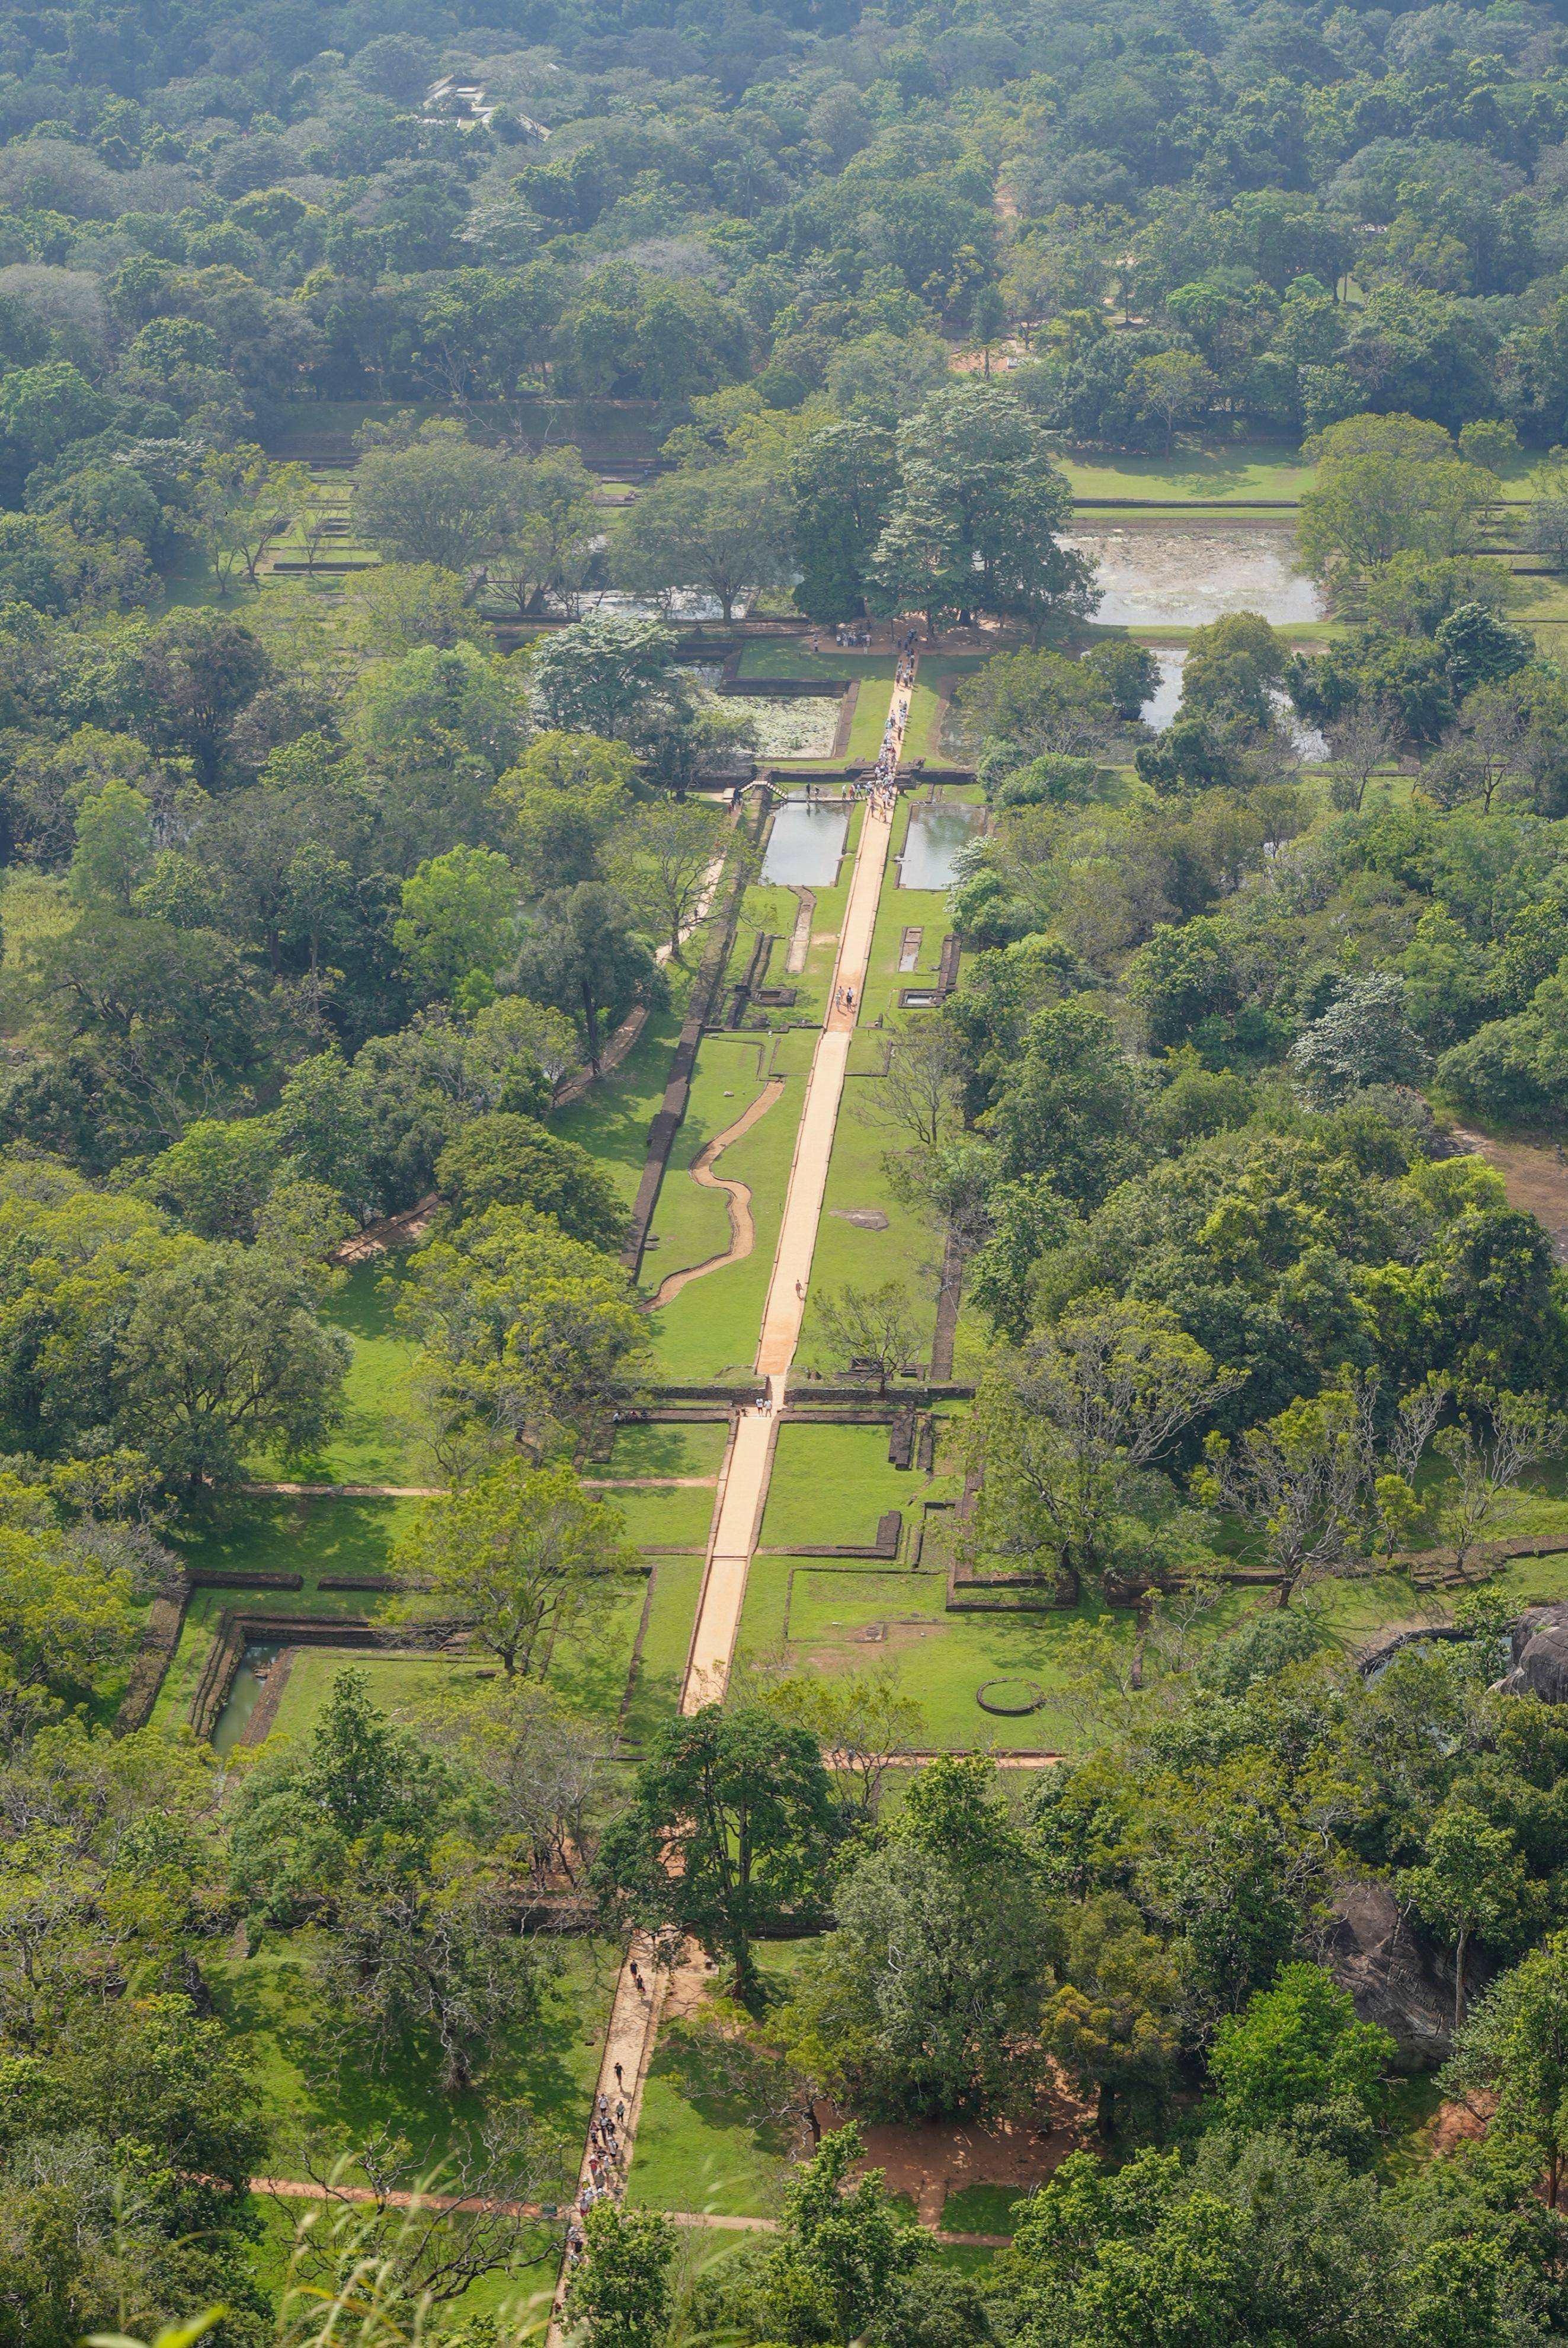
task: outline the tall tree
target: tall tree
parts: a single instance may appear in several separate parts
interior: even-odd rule
[[[395,1566],[409,1594],[400,1602],[399,1619],[445,1638],[457,1630],[498,1660],[508,1678],[544,1671],[560,1634],[585,1635],[610,1601],[619,1578],[636,1570],[639,1554],[624,1541],[620,1513],[584,1493],[569,1467],[535,1468],[516,1458],[501,1461],[445,1499],[426,1504],[395,1553]]]
[[[675,1925],[731,1961],[739,1994],[751,1995],[756,1976],[751,1946],[760,1929],[818,1909],[837,1823],[831,1786],[814,1737],[758,1705],[709,1704],[659,1729],[639,1770],[630,1806],[605,1834],[595,1872],[607,1905],[655,1926]]]
[[[1086,617],[1098,602],[1087,561],[1058,543],[1071,511],[1071,489],[1053,462],[1050,439],[1032,414],[999,385],[970,383],[937,393],[897,430],[898,487],[874,559],[874,572],[896,610],[924,610],[930,624],[954,614],[965,624],[976,610],[1040,627],[1053,617]]]

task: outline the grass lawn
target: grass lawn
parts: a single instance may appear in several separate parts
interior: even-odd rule
[[[540,2016],[518,2026],[491,2065],[479,2090],[454,2096],[438,2087],[436,2064],[413,2055],[379,2075],[351,2063],[334,2062],[320,2037],[320,2012],[311,1978],[309,1937],[267,1933],[249,1959],[203,1962],[218,2011],[231,2030],[243,2034],[275,2135],[275,2174],[293,2178],[305,2173],[295,2146],[302,2131],[336,2127],[353,2146],[381,2127],[407,2139],[414,2161],[431,2165],[463,2147],[487,2111],[514,2101],[524,2103],[576,2147],[584,2136],[620,1956],[618,1949],[587,1939],[552,1941],[540,1952],[546,1963],[559,1970],[547,1982]]]
[[[580,1099],[552,1114],[551,1129],[588,1148],[616,1183],[629,1209],[634,1200],[646,1157],[651,1122],[661,1103],[684,1012],[675,1002],[651,1015],[631,1052],[617,1069],[602,1076]]]
[[[873,1541],[879,1514],[897,1507],[910,1515],[922,1497],[945,1497],[959,1489],[958,1478],[949,1475],[930,1481],[915,1470],[897,1470],[887,1462],[887,1429],[865,1426],[808,1426],[786,1422],[779,1429],[772,1481],[761,1534],[761,1546],[781,1549],[809,1541],[837,1545]]]
[[[753,1361],[815,1035],[802,1029],[773,1040],[765,1067],[786,1076],[785,1089],[774,1107],[721,1159],[721,1172],[749,1186],[755,1240],[751,1256],[688,1284],[653,1320],[659,1375],[674,1383],[700,1383],[748,1374]],[[709,1037],[701,1046],[690,1109],[664,1182],[653,1226],[655,1236],[671,1238],[645,1266],[644,1285],[652,1290],[666,1272],[728,1246],[728,1221],[722,1193],[704,1193],[683,1174],[701,1142],[732,1120],[744,1104],[735,1072],[755,1066],[755,1045],[736,1047],[729,1037]],[[732,1083],[714,1085],[712,1073],[731,1072]],[[698,1233],[718,1234],[699,1245]],[[750,1097],[759,1088],[753,1076]]]
[[[1060,465],[1078,499],[1173,499],[1187,503],[1296,499],[1315,477],[1293,448],[1230,444],[1207,448],[1184,443],[1170,455],[1122,453],[1085,459],[1061,458]]]
[[[938,689],[945,678],[973,675],[985,664],[980,657],[921,654],[906,732],[903,755],[905,760],[946,758],[954,755],[955,746],[949,742],[944,748],[930,739],[942,703]],[[944,801],[952,795],[944,791]]]
[[[384,1292],[384,1283],[398,1273],[398,1261],[386,1259],[354,1267],[343,1287],[325,1298],[321,1318],[347,1334],[354,1351],[344,1387],[345,1416],[340,1428],[310,1457],[288,1462],[290,1480],[376,1484],[407,1484],[444,1481],[414,1429],[405,1382],[417,1349],[396,1334],[393,1322],[393,1298]],[[275,1475],[275,1463],[267,1462],[262,1472]]]
[[[646,2082],[627,2199],[633,2208],[753,2216],[774,2216],[794,2149],[787,2131],[759,2117],[756,2104],[746,2095],[743,2066],[713,2062],[701,2032],[663,2026]],[[769,1942],[755,1952],[768,2003],[780,2003],[809,1942]]]
[[[189,1563],[226,1570],[279,1570],[302,1572],[305,1585],[298,1591],[274,1592],[207,1589],[194,1592],[152,1715],[154,1725],[172,1729],[183,1725],[208,1659],[222,1612],[271,1611],[293,1617],[372,1615],[380,1602],[374,1593],[321,1591],[320,1576],[384,1573],[394,1545],[418,1504],[379,1500],[282,1499],[245,1501],[217,1526],[177,1528],[171,1538],[177,1550]]]
[[[639,1672],[626,1715],[627,1735],[635,1741],[643,1742],[656,1726],[677,1712],[703,1571],[702,1556],[665,1558],[655,1560],[651,1601]]]
[[[617,1431],[610,1461],[595,1464],[589,1471],[595,1478],[655,1476],[716,1476],[723,1462],[728,1430],[723,1424],[681,1426],[643,1425],[625,1426]]]
[[[864,1668],[887,1659],[898,1666],[902,1691],[923,1707],[925,1738],[940,1749],[1069,1750],[1081,1740],[1076,1716],[1062,1698],[1071,1672],[1071,1626],[1107,1620],[1105,1611],[1088,1600],[1076,1609],[1048,1613],[948,1614],[944,1574],[939,1570],[836,1566],[805,1559],[756,1558],[750,1570],[740,1642],[743,1652],[826,1673]],[[976,1690],[988,1678],[1024,1676],[1043,1688],[1047,1702],[1031,1715],[1010,1718],[988,1715],[976,1703]],[[1112,1617],[1132,1636],[1134,1618],[1130,1612]]]
[[[712,1488],[676,1488],[672,1489],[633,1489],[602,1496],[606,1503],[619,1513],[625,1526],[625,1538],[639,1548],[685,1547],[701,1550],[705,1547],[715,1496]]]
[[[1014,2211],[1016,2203],[1028,2197],[1020,2188],[978,2183],[947,2194],[940,2221],[942,2231],[1012,2235],[1018,2226]]]

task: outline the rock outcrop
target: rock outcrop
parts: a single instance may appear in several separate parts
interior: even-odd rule
[[[1361,1879],[1345,1883],[1335,1895],[1321,1942],[1320,1960],[1342,1988],[1351,1993],[1358,2019],[1387,2029],[1398,2045],[1395,2068],[1413,2074],[1440,2065],[1450,2052],[1453,1993],[1452,1961],[1434,1952],[1415,1933],[1389,1884]]]
[[[1512,1668],[1499,1684],[1502,1693],[1533,1695],[1551,1704],[1568,1702],[1568,1602],[1529,1609],[1512,1628]]]

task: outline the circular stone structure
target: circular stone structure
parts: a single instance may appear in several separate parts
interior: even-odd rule
[[[1044,1692],[1035,1684],[1023,1678],[999,1677],[982,1683],[977,1693],[976,1700],[980,1708],[992,1715],[1011,1717],[1025,1716],[1036,1711],[1045,1701]]]

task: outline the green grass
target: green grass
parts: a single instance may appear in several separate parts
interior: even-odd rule
[[[727,1443],[727,1427],[718,1424],[681,1426],[644,1425],[623,1426],[616,1434],[610,1461],[593,1464],[588,1472],[595,1478],[653,1476],[717,1476]]]
[[[1301,463],[1297,451],[1286,447],[1271,448],[1241,444],[1206,448],[1184,442],[1170,455],[1128,453],[1086,459],[1062,458],[1060,464],[1078,499],[1174,499],[1194,504],[1297,499],[1314,479],[1313,470]]]
[[[749,1186],[755,1241],[751,1256],[690,1283],[653,1318],[659,1374],[672,1383],[699,1383],[747,1374],[753,1362],[815,1035],[801,1031],[774,1040],[766,1066],[786,1076],[785,1089],[774,1108],[722,1157],[719,1171]],[[725,1037],[706,1038],[700,1051],[691,1105],[661,1191],[652,1230],[662,1240],[667,1230],[671,1238],[645,1266],[644,1285],[652,1290],[666,1272],[728,1246],[728,1220],[720,1193],[705,1195],[684,1174],[702,1140],[733,1119],[743,1101],[743,1084],[733,1081],[735,1070],[755,1066],[755,1048]],[[703,1232],[717,1232],[717,1242],[698,1243]],[[732,1084],[712,1082],[727,1069]],[[722,1221],[708,1214],[716,1205]]]
[[[756,2104],[746,2094],[743,2070],[712,2061],[701,2034],[667,2027],[663,2028],[648,2074],[627,2198],[632,2208],[753,2216],[775,2216],[794,2147],[785,2130],[759,2118]],[[779,2003],[810,1943],[765,1943],[755,1952],[766,2004]]]
[[[705,1546],[715,1497],[712,1488],[680,1488],[676,1489],[634,1489],[603,1496],[606,1503],[619,1513],[625,1526],[625,1539],[640,1548],[683,1546],[700,1550]]]
[[[1017,2230],[1014,2204],[1027,2197],[1026,2188],[977,2182],[946,2196],[940,2223],[944,2231],[1011,2235]]]
[[[222,1612],[272,1612],[296,1618],[373,1615],[381,1602],[374,1593],[321,1591],[321,1576],[385,1573],[393,1547],[418,1504],[381,1500],[250,1500],[234,1508],[219,1525],[179,1527],[170,1538],[183,1560],[218,1570],[300,1572],[305,1579],[302,1591],[281,1592],[201,1589],[193,1594],[152,1715],[154,1725],[173,1729],[183,1724],[205,1667]]]
[[[702,1557],[656,1560],[640,1670],[626,1715],[627,1734],[635,1740],[643,1741],[660,1723],[677,1713],[703,1570]]]
[[[1076,1715],[1064,1700],[1073,1666],[1071,1652],[1072,1625],[1112,1620],[1131,1637],[1134,1620],[1131,1612],[1114,1616],[1087,1599],[1078,1608],[1040,1614],[949,1614],[945,1612],[945,1574],[934,1570],[844,1568],[804,1559],[756,1558],[750,1571],[740,1640],[744,1654],[783,1657],[792,1668],[835,1673],[892,1662],[897,1666],[903,1693],[922,1705],[924,1738],[936,1749],[1071,1750],[1081,1740]],[[1033,1714],[1014,1719],[987,1715],[976,1703],[976,1690],[985,1680],[1002,1676],[1026,1676],[1045,1690],[1047,1702]],[[865,1632],[879,1624],[883,1636],[869,1642]]]
[[[874,1541],[878,1516],[895,1507],[910,1516],[922,1496],[944,1497],[958,1489],[958,1478],[949,1476],[931,1481],[914,1470],[899,1471],[887,1463],[887,1429],[866,1426],[810,1426],[786,1422],[779,1431],[760,1545],[781,1550],[805,1543],[842,1545]]]
[[[400,1269],[395,1261],[385,1259],[354,1268],[343,1288],[326,1297],[321,1318],[347,1334],[354,1351],[343,1391],[345,1416],[340,1428],[308,1457],[288,1463],[290,1480],[401,1485],[445,1481],[415,1432],[407,1381],[417,1350],[395,1332],[392,1296],[384,1292]],[[273,1475],[276,1467],[269,1463],[262,1472]]]
[[[291,2178],[305,2174],[296,2146],[302,2131],[336,2126],[351,2143],[365,2141],[378,2127],[407,2139],[415,2164],[434,2164],[470,2141],[483,2114],[515,2100],[525,2103],[576,2147],[585,2132],[620,1952],[600,1942],[582,1939],[549,1944],[548,1958],[559,1966],[538,2021],[517,2028],[489,2068],[479,2090],[453,2096],[439,2089],[435,2064],[411,2055],[378,2075],[354,2065],[333,2063],[321,2039],[319,2009],[311,1976],[310,1937],[265,1934],[258,1952],[242,1961],[204,1960],[203,1970],[223,2023],[243,2039],[275,2134],[275,2174]]]
[[[662,1100],[684,1013],[676,1003],[651,1014],[635,1045],[620,1067],[600,1077],[580,1099],[554,1113],[551,1128],[588,1149],[616,1183],[629,1209],[634,1199],[647,1153],[650,1125]]]
[[[974,674],[985,664],[979,657],[920,654],[906,732],[903,755],[906,762],[926,757],[935,762],[954,757],[956,745],[938,746],[931,738],[939,710],[943,705],[938,690],[944,679]]]

